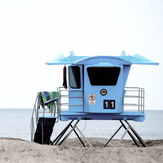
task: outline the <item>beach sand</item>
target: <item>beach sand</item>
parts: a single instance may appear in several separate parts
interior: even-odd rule
[[[12,163],[163,163],[163,140],[147,140],[145,141],[148,147],[138,147],[134,144],[132,140],[122,140],[122,142],[119,140],[113,140],[109,143],[107,147],[102,147],[107,141],[107,139],[101,138],[88,138],[93,147],[83,147],[81,143],[80,143],[78,139],[68,139],[63,145],[59,146],[42,145],[32,142],[25,141],[20,139],[6,138],[0,138],[0,163],[7,163],[5,162]],[[117,143],[119,145],[117,148]]]

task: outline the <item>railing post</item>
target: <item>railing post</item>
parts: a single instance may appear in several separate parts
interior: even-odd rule
[[[126,106],[137,106],[137,111],[140,112],[144,113],[144,99],[145,101],[144,94],[144,88],[134,87],[124,87],[126,88],[125,92],[126,90],[126,94],[124,96],[123,101],[123,105]],[[130,99],[138,98],[134,100],[138,101],[135,103],[124,103],[124,99],[126,98],[132,98]],[[134,96],[133,93],[132,93],[128,95],[127,94],[126,96],[127,92],[135,92]]]

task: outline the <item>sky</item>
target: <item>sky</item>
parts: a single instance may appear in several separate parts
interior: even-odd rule
[[[162,75],[163,69],[163,17],[163,1],[161,0],[85,0],[12,0],[0,1],[0,72],[1,76],[0,87],[0,108],[33,108],[37,92],[42,91],[56,91],[58,86],[62,85],[62,66],[48,66],[44,64],[60,54],[68,56],[70,51],[74,51],[75,55],[91,56],[98,55],[120,55],[124,49],[127,55],[133,55],[137,53],[153,61],[161,63],[157,66],[133,65],[131,69],[127,83],[127,86],[136,86],[145,88],[145,101],[146,109],[155,110],[163,110],[162,104],[163,92],[163,79]]]

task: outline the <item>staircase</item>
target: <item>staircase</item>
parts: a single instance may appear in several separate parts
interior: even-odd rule
[[[54,125],[56,120],[56,118],[47,118],[41,117],[43,118],[39,118],[39,119],[36,130],[34,137],[34,142],[41,144],[50,144],[50,138],[52,134]]]
[[[50,139],[53,132],[53,130],[54,124],[58,122],[59,115],[58,113],[57,104],[57,100],[60,98],[56,98],[47,102],[48,103],[43,103],[42,99],[41,94],[42,93],[38,92],[34,107],[32,115],[30,127],[31,127],[31,141],[33,141],[40,144],[51,144],[51,143]],[[47,105],[49,102],[53,102],[55,104],[55,108],[53,111],[49,109]]]

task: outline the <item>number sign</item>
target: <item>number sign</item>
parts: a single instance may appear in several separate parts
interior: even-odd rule
[[[104,100],[103,103],[104,109],[115,109],[115,100]]]

